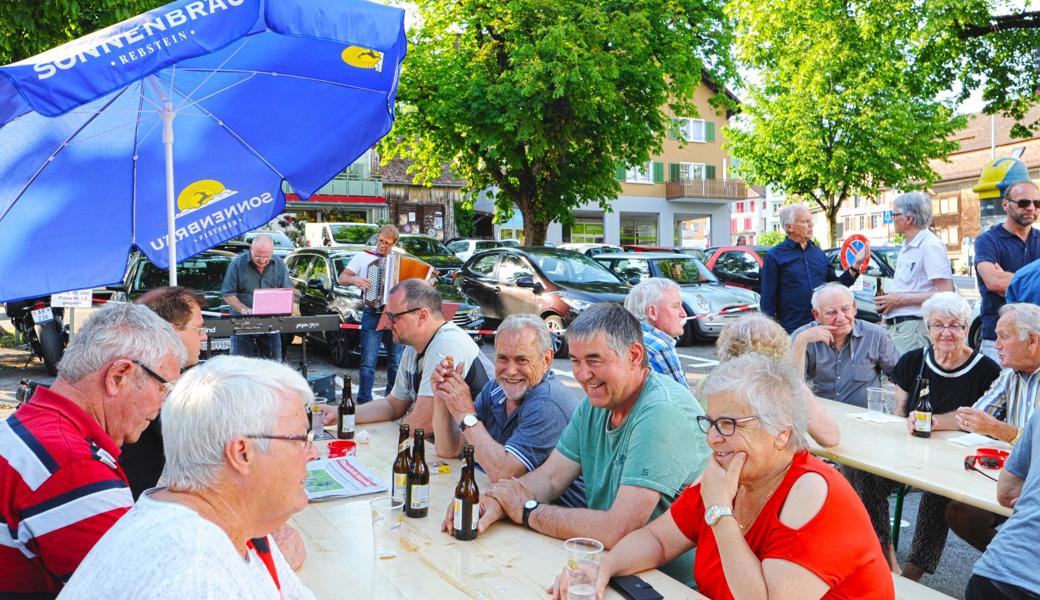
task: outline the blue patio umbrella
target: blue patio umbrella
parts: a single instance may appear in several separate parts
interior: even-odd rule
[[[403,10],[359,0],[181,0],[0,69],[0,300],[10,300],[108,284],[120,280],[130,251],[136,246],[175,279],[175,263],[273,219],[284,209],[283,181],[302,198],[307,198],[390,131],[400,66],[406,51]]]

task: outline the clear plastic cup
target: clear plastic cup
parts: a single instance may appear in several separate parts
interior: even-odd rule
[[[867,394],[868,412],[876,414],[888,414],[886,398],[886,389],[875,387],[869,387],[867,390]]]
[[[379,559],[390,559],[396,557],[399,545],[403,518],[403,500],[391,497],[382,497],[370,501],[371,517],[375,556]]]
[[[603,555],[604,547],[602,543],[596,540],[588,538],[572,538],[565,541],[564,545],[567,555],[568,585],[567,600],[596,600],[595,586],[598,578],[599,566]]]

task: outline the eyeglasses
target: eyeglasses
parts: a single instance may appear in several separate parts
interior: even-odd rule
[[[698,426],[703,433],[707,434],[713,426],[717,432],[724,437],[728,437],[734,434],[738,425],[745,422],[758,419],[758,416],[751,416],[739,418],[727,417],[720,417],[716,419],[711,419],[705,416],[698,416],[697,419]]]
[[[175,384],[167,380],[160,375],[137,360],[132,360],[132,362],[138,366],[149,376],[160,383],[165,398],[172,390],[174,388]]]
[[[401,317],[408,314],[421,310],[424,307],[418,307],[402,311],[396,313],[388,311],[386,311],[386,315],[392,324],[396,324]]]
[[[931,322],[927,324],[927,328],[932,331],[940,331],[947,330],[956,333],[961,333],[966,330],[966,325],[959,323],[944,324],[936,322]]]
[[[1040,210],[1040,200],[1020,199],[1021,200],[1011,201],[1010,202],[1016,205],[1020,209],[1026,209],[1031,205],[1036,209]]]
[[[894,210],[891,214],[891,215],[893,218],[903,216],[903,213],[899,212],[894,212]]]
[[[200,337],[206,336],[206,326],[194,327],[190,327],[186,326],[181,328],[182,331],[186,331],[194,333]]]
[[[252,439],[270,439],[303,442],[303,449],[308,450],[313,447],[314,437],[314,431],[312,430],[303,435],[280,435],[270,434],[262,435],[258,434],[246,435],[245,437]]]

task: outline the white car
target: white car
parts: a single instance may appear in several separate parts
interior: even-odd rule
[[[447,244],[447,248],[458,258],[464,262],[468,260],[474,253],[482,250],[500,247],[507,244],[499,241],[474,239],[464,239],[453,241]]]

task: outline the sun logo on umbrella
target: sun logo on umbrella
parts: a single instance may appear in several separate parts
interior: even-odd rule
[[[228,189],[219,181],[207,179],[196,181],[184,188],[179,195],[177,201],[178,212],[176,216],[179,217],[212,203],[237,194],[237,191]]]
[[[383,54],[378,51],[358,46],[350,46],[343,50],[341,57],[344,62],[352,66],[365,69],[374,69],[381,73]]]

